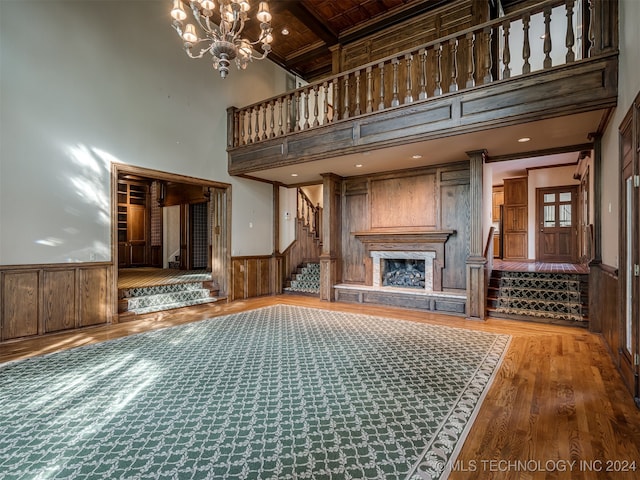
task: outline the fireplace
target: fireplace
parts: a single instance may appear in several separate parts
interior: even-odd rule
[[[407,251],[403,252],[395,251],[370,251],[373,262],[373,287],[388,287],[418,289],[428,291],[433,291],[433,280],[435,252],[429,251],[424,252],[416,251]]]

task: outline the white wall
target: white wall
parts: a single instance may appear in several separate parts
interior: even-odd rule
[[[528,180],[528,259],[535,259],[536,243],[536,235],[538,231],[536,223],[536,189],[543,187],[550,187],[572,185],[580,185],[579,181],[572,178],[576,170],[575,165],[551,168],[537,169],[529,170]]]
[[[280,212],[279,233],[279,251],[282,252],[288,248],[295,239],[295,229],[297,202],[297,192],[296,188],[288,188],[280,186],[279,189]]]
[[[636,0],[619,0],[619,18],[620,46],[618,85],[618,105],[602,139],[602,198],[601,202],[602,216],[602,260],[604,264],[618,268],[619,202],[619,172],[618,129],[622,120],[630,107],[635,97],[640,90],[640,54],[638,48],[640,44],[640,30],[637,25],[640,17],[640,3]]]
[[[269,254],[272,250],[272,187],[264,183],[232,178],[227,173],[226,136],[226,108],[231,105],[242,106],[285,91],[285,72],[269,61],[254,62],[243,73],[233,68],[228,78],[223,81],[207,60],[189,60],[175,31],[170,27],[169,2],[147,1],[127,1],[1,0],[0,11],[0,265],[110,260],[110,165],[112,161],[232,184],[232,255]]]

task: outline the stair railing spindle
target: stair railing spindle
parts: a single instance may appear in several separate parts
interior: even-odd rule
[[[434,48],[436,55],[436,68],[434,73],[435,79],[435,83],[434,96],[442,95],[443,92],[441,84],[442,74],[441,64],[442,54],[442,44],[438,43]]]
[[[567,29],[565,42],[567,49],[566,59],[566,63],[571,63],[575,61],[575,53],[573,49],[575,42],[575,36],[573,26],[573,22],[574,8],[575,0],[567,0],[566,3]]]
[[[451,39],[449,42],[449,47],[451,67],[451,83],[449,87],[449,92],[454,92],[458,91],[458,70],[457,61],[458,43],[458,39]]]
[[[475,71],[475,34],[471,32],[466,35],[467,41],[467,47],[468,51],[467,58],[468,63],[467,68],[467,77],[466,88],[470,88],[475,86],[475,77],[474,79]]]
[[[523,49],[522,53],[524,61],[522,71],[523,74],[528,74],[531,70],[531,66],[529,60],[531,54],[529,34],[530,24],[530,14],[526,13],[522,18],[523,24],[523,33],[524,37],[523,42]]]
[[[427,50],[423,48],[419,50],[420,64],[420,80],[419,78],[420,91],[418,97],[419,100],[425,100],[428,96],[426,88],[427,81],[426,80],[427,75],[426,66],[427,54]]]
[[[385,91],[384,70],[385,64],[383,63],[379,63],[378,68],[380,72],[380,92],[379,97],[378,110],[384,110],[385,108]]]
[[[504,67],[503,72],[503,79],[509,79],[511,71],[509,66],[511,59],[510,53],[509,38],[510,27],[510,23],[508,20],[503,23],[503,36],[504,40],[503,57],[503,63]]]
[[[393,69],[393,79],[392,92],[393,92],[392,96],[391,107],[395,107],[400,105],[398,94],[398,70],[399,60],[395,57],[392,61]]]
[[[543,46],[543,50],[545,57],[543,63],[543,68],[547,69],[552,67],[552,60],[550,54],[552,50],[552,42],[550,28],[551,19],[551,15],[552,11],[550,7],[544,8],[544,19],[545,29]]]

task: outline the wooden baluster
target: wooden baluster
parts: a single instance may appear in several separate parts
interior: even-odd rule
[[[522,53],[524,62],[522,70],[522,74],[528,74],[531,70],[531,66],[529,60],[531,54],[530,45],[529,33],[530,25],[530,13],[524,14],[522,19],[523,23],[524,40],[523,43],[523,51]]]
[[[304,92],[305,99],[304,104],[304,110],[305,122],[303,128],[306,129],[304,130],[309,129],[310,125],[309,120],[309,102],[310,90],[306,89]]]
[[[340,81],[338,77],[333,80],[333,100],[334,104],[333,107],[332,122],[337,122],[340,118],[340,102],[339,104],[340,96],[339,85]]]
[[[300,112],[300,93],[301,93],[298,89],[295,93],[295,97],[294,99],[295,103],[294,114],[294,131],[299,131],[300,129],[300,119],[301,121]]]
[[[596,42],[595,14],[596,10],[596,0],[589,0],[589,25],[588,32],[589,48],[587,54],[589,59],[595,54]]]
[[[259,142],[260,140],[260,107],[255,107],[256,113],[256,130],[255,132],[256,136],[254,140],[255,142]]]
[[[405,54],[406,74],[406,91],[404,101],[405,104],[411,103],[413,102],[412,87],[412,74],[411,76],[412,54]]]
[[[545,32],[544,37],[543,50],[545,57],[543,63],[543,68],[547,69],[552,67],[552,60],[550,56],[550,52],[552,51],[552,43],[550,29],[551,16],[552,10],[549,6],[544,9],[544,16]]]
[[[283,107],[284,99],[280,98],[278,101],[279,114],[278,123],[278,136],[282,136],[284,135],[283,126]]]
[[[344,110],[342,118],[345,119],[349,118],[350,114],[349,109],[349,76],[345,74],[344,81]]]
[[[510,78],[510,71],[509,64],[511,60],[510,54],[509,37],[510,26],[510,22],[508,20],[503,23],[503,35],[504,39],[503,58],[503,63],[504,67],[503,74],[503,78],[506,79]]]
[[[245,112],[243,109],[240,113],[240,145],[244,145],[246,144],[245,135]]]
[[[418,95],[418,100],[423,100],[427,98],[427,50],[422,47],[418,53],[420,57],[420,92]]]
[[[248,117],[247,128],[248,142],[246,143],[253,143],[252,128],[252,119],[253,109],[249,108],[251,109],[248,109]]]
[[[274,137],[276,136],[275,127],[275,101],[271,101],[269,102],[270,112],[270,130],[269,137],[273,138]]]
[[[366,100],[366,113],[371,113],[373,110],[373,89],[372,72],[372,68],[370,65],[366,70],[367,87]]]
[[[329,93],[328,82],[325,81],[323,84],[323,97],[324,95],[323,104],[323,119],[322,123],[323,125],[329,123],[328,114],[329,108],[328,95]]]
[[[449,48],[451,59],[451,83],[449,87],[449,92],[453,92],[458,91],[458,71],[457,62],[458,40],[456,39],[450,39],[449,44]]]
[[[491,70],[492,66],[491,44],[492,42],[492,31],[490,27],[486,27],[484,30],[485,44],[485,54],[483,84],[487,84],[492,82],[493,78]]]
[[[291,119],[292,115],[292,95],[287,95],[287,99],[286,118],[286,132],[289,133],[292,131]]]
[[[240,119],[240,115],[237,110],[234,114],[234,119],[233,140],[233,146],[235,147],[239,146],[239,132],[240,124],[239,126]]]
[[[361,73],[359,70],[355,72],[356,85],[355,106],[354,115],[357,116],[361,114],[360,103],[360,93],[361,77]]]
[[[262,119],[263,117],[262,130],[263,134],[262,135],[262,140],[265,140],[269,138],[267,130],[267,113],[268,107],[267,109],[267,104],[265,104],[261,107],[263,112]]]
[[[385,89],[384,72],[385,64],[383,63],[379,63],[378,68],[380,72],[380,93],[379,98],[380,100],[378,106],[378,110],[384,110],[385,108]]]
[[[398,70],[399,60],[395,57],[392,61],[393,69],[393,79],[392,90],[393,94],[391,103],[391,107],[395,107],[400,105],[398,94]]]
[[[313,86],[314,94],[314,118],[313,125],[314,127],[319,125],[320,124],[318,118],[319,112],[318,93],[318,86],[317,84]]]
[[[435,83],[434,96],[442,95],[443,92],[441,84],[442,73],[441,66],[442,50],[442,46],[439,42],[434,48],[436,55]]]
[[[475,77],[474,79],[475,71],[475,35],[472,31],[466,35],[467,41],[467,47],[468,51],[467,56],[468,61],[467,72],[467,77],[466,88],[470,88],[475,86]]]
[[[573,12],[575,0],[566,0],[566,10],[567,22],[566,43],[567,50],[566,59],[566,63],[571,63],[575,61],[575,53],[573,49],[575,42],[575,36],[573,26]]]

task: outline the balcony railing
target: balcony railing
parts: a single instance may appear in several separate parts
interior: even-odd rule
[[[617,50],[615,23],[617,16],[617,2],[613,0],[547,0],[530,7],[342,73],[242,108],[229,108],[228,148],[233,149],[330,125],[420,102],[510,78],[529,75]]]

